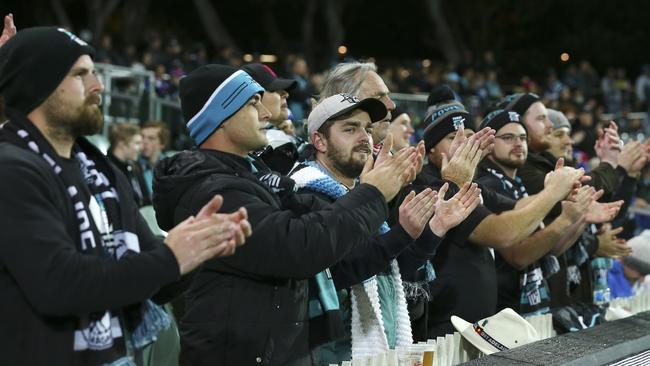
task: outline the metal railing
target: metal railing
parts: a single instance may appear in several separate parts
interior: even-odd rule
[[[96,68],[104,86],[102,110],[106,121],[103,133],[105,135],[111,123],[116,122],[125,122],[138,123],[150,120],[156,120],[168,122],[172,134],[173,148],[178,149],[186,146],[189,142],[185,129],[179,101],[177,98],[172,99],[158,97],[155,91],[156,79],[152,71],[109,64],[97,63]],[[413,94],[399,93],[391,93],[391,97],[400,108],[410,114],[416,128],[420,127],[426,115],[428,94],[424,93]],[[471,96],[465,98],[463,102],[471,113],[475,114],[480,108],[481,101],[478,97]],[[644,112],[629,112],[624,117],[629,120],[636,119],[646,120],[648,114]],[[604,120],[614,119],[613,115],[604,114],[600,117]],[[639,138],[639,136],[630,136],[629,138]],[[626,140],[629,136],[622,136]]]

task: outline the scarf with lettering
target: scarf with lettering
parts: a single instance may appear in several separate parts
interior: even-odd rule
[[[0,139],[21,147],[38,155],[51,167],[55,174],[64,184],[76,216],[78,220],[76,244],[77,250],[82,253],[117,260],[140,252],[138,238],[134,233],[124,230],[118,194],[114,186],[114,175],[106,157],[86,139],[78,138],[73,148],[73,157],[78,162],[86,187],[77,187],[74,173],[63,168],[61,158],[54,150],[41,133],[25,116],[14,114],[9,122],[5,123],[0,130]],[[161,307],[148,300],[143,303],[133,305],[120,309],[111,309],[79,316],[72,346],[77,355],[80,364],[106,364],[118,366],[134,366],[129,355],[154,341],[157,333],[171,325],[171,320]]]

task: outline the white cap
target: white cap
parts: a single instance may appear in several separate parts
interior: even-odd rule
[[[350,94],[344,93],[340,93],[329,97],[320,102],[312,111],[308,118],[308,133],[310,137],[315,132],[327,121],[346,114],[356,109],[360,109],[368,113],[372,122],[377,122],[382,120],[387,116],[388,112],[383,103],[377,99],[373,98],[367,98],[361,101],[356,97]]]

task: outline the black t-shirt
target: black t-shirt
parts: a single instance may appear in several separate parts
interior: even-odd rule
[[[517,270],[508,264],[497,251],[495,254],[495,265],[498,287],[498,294],[497,309],[502,309],[508,307],[517,310],[519,309],[519,274]],[[499,178],[480,168],[478,181],[482,186],[482,188],[489,187],[488,189],[494,189],[500,192],[500,194],[509,194]]]
[[[550,298],[549,289],[543,273],[541,263],[537,261],[530,265],[524,271],[519,271],[510,265],[497,251],[495,259],[498,287],[498,297],[497,310],[511,308],[521,313],[532,313],[547,309],[550,305]],[[512,179],[505,175],[501,168],[486,158],[479,166],[478,181],[484,190],[487,189],[510,199],[519,199],[527,196],[526,190],[519,178]]]
[[[428,332],[428,338],[444,335],[455,331],[450,321],[450,315],[456,315],[468,321],[473,322],[492,315],[496,312],[497,294],[497,285],[493,257],[489,248],[472,243],[467,239],[473,231],[492,211],[485,206],[489,205],[499,210],[506,210],[514,208],[514,201],[499,196],[491,192],[487,192],[483,194],[484,205],[480,205],[459,225],[447,233],[433,260],[433,265],[436,272],[436,280],[431,283],[430,288],[432,301],[429,307]],[[434,165],[427,165],[419,178],[421,183],[426,178],[434,183],[436,179],[440,179],[440,172]]]

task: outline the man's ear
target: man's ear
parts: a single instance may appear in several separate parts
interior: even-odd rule
[[[323,153],[327,152],[327,141],[323,134],[319,132],[315,132],[312,136],[312,143],[317,152]]]

